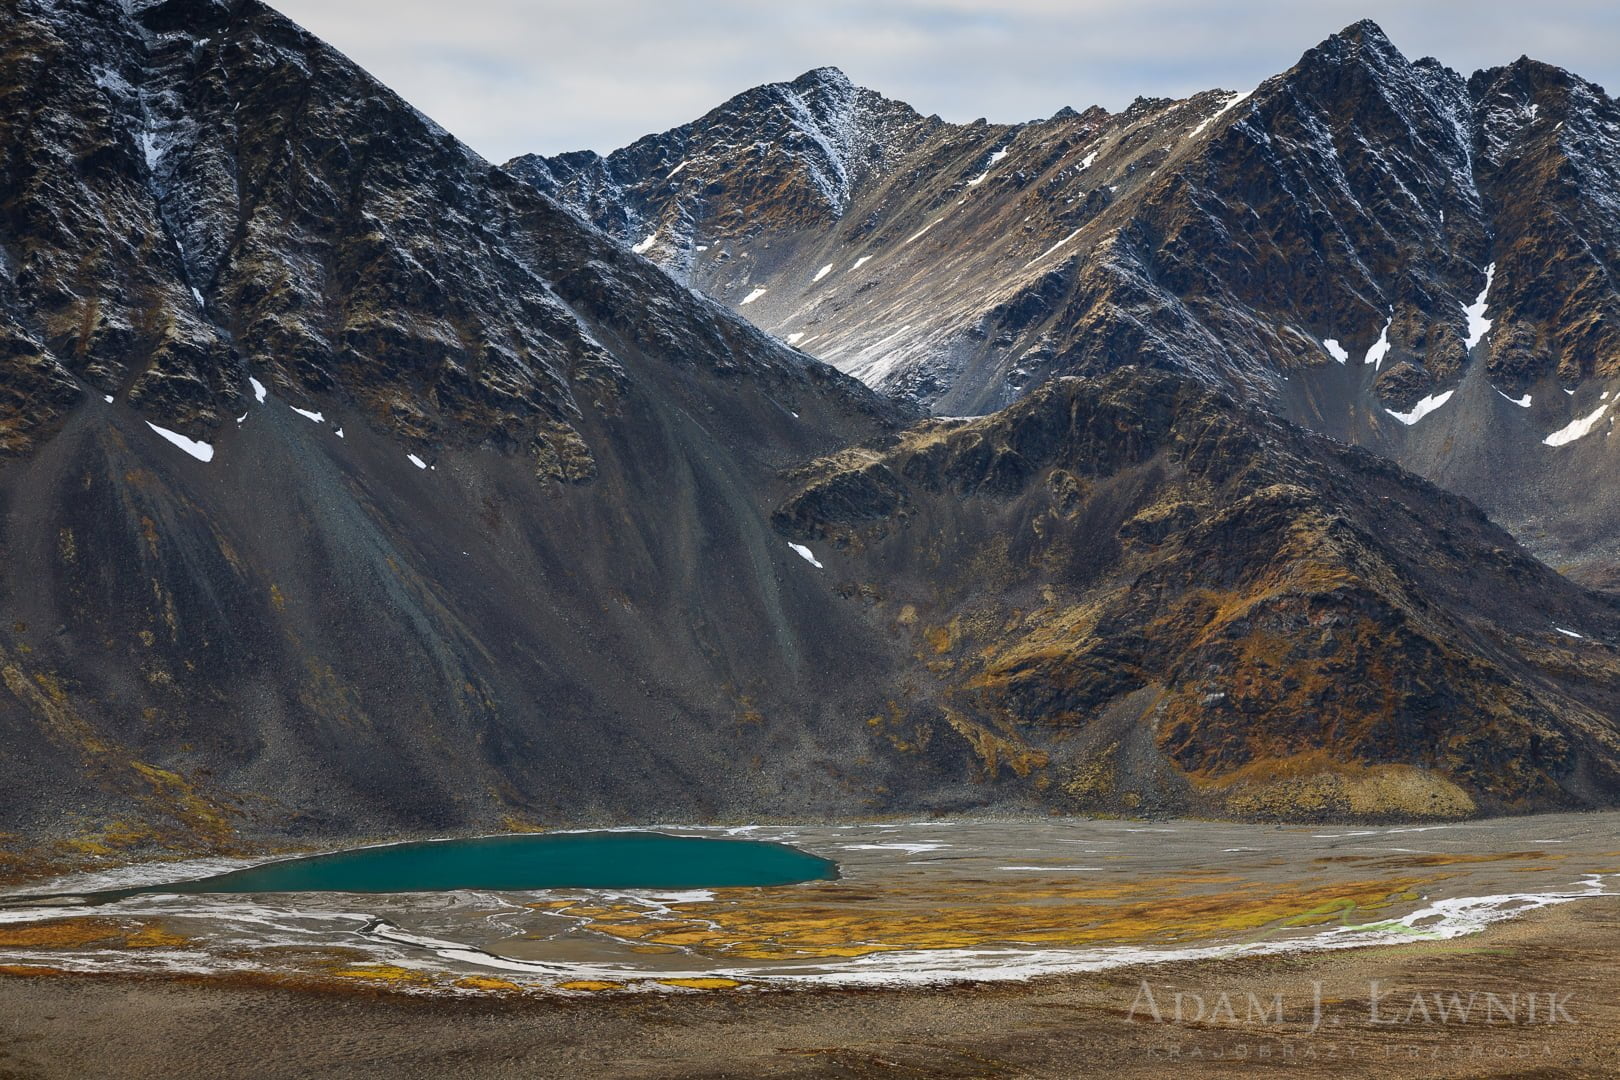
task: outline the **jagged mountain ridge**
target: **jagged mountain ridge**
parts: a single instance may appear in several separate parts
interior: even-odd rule
[[[767,85],[742,93],[691,124],[640,140],[604,158],[589,150],[547,158],[529,154],[508,164],[511,172],[678,275],[691,271],[696,258],[729,238],[747,236],[758,228],[754,216],[762,211],[788,229],[810,230],[832,226],[846,214],[856,193],[945,125],[938,117],[922,118],[907,106],[855,85],[836,68],[821,68],[788,83]],[[722,250],[713,257],[722,261],[730,256]]]
[[[744,323],[729,319],[658,320],[615,298],[632,291],[659,311],[691,309],[691,296],[501,174],[323,44],[271,12],[216,0],[137,4],[138,17],[120,22],[97,4],[55,6],[56,19],[83,19],[79,34],[53,34],[47,22],[19,20],[17,76],[9,85],[7,234],[14,306],[30,311],[32,341],[11,351],[52,357],[58,384],[71,371],[91,389],[152,412],[185,434],[202,437],[243,412],[249,375],[300,403],[339,385],[379,422],[426,449],[447,435],[527,448],[537,460],[589,454],[569,432],[581,395],[609,391],[625,377],[600,338],[699,359],[720,373],[743,365],[776,369],[787,382],[826,379],[824,370],[772,345]],[[310,93],[327,68],[344,72],[352,98]]]
[[[647,250],[696,285],[792,343],[875,385],[925,401],[938,413],[978,414],[1004,405],[1049,376],[1138,363],[1184,371],[1238,391],[1312,427],[1377,449],[1481,502],[1549,559],[1600,564],[1620,556],[1610,541],[1620,507],[1565,488],[1568,475],[1589,479],[1613,465],[1614,447],[1542,442],[1600,407],[1620,362],[1614,283],[1620,177],[1620,110],[1597,86],[1528,59],[1465,79],[1433,60],[1408,61],[1374,24],[1362,22],[1308,50],[1297,65],[1245,94],[1214,90],[1183,101],[1139,100],[1117,116],[1095,108],[1022,125],[936,125],[916,147],[894,146],[892,167],[871,173],[837,223],[805,227],[752,204],[744,234],[695,232],[689,251]],[[689,165],[660,198],[698,189],[723,220],[729,181]],[[1476,372],[1485,393],[1460,393],[1479,408],[1431,412]],[[1496,444],[1522,451],[1510,485],[1502,485]],[[1462,440],[1480,445],[1465,462],[1437,447]],[[617,234],[627,244],[646,238],[634,230]],[[523,176],[531,158],[507,166]]]
[[[59,859],[543,823],[1120,807],[1293,817],[1461,814],[1611,802],[1614,605],[1547,574],[1469,508],[1384,464],[1281,427],[1178,377],[1122,373],[965,428],[940,427],[763,333],[466,149],[347,61],[255,0],[26,3],[1,15],[14,52],[0,79],[0,248],[4,253],[0,492],[0,817],[12,852]],[[1250,696],[1294,692],[1241,650],[1280,633],[1300,670],[1322,674],[1333,635],[1298,611],[1334,611],[1341,591],[1410,635],[1354,638],[1357,655],[1388,668],[1414,649],[1438,656],[1420,678],[1461,667],[1453,704],[1483,731],[1501,692],[1524,705],[1495,759],[1384,737],[1391,724],[1432,735],[1433,689],[1402,682],[1366,717],[1375,730],[1322,739],[1318,761],[1293,753],[1274,702],[1263,709],[1272,742],[1210,756],[1242,718],[1194,731],[1184,703],[1239,678]],[[1166,632],[1192,636],[1208,614],[1228,647],[1187,641],[1206,669],[1154,669],[1126,656],[1101,685],[1076,677],[1106,661],[1077,621],[1103,577],[1156,569],[1180,605]],[[1363,531],[1306,559],[1287,537],[1297,517],[1338,538],[1316,503],[1217,478],[1222,467],[1342,490]],[[1203,560],[1264,596],[1265,619],[1188,609],[1187,567]],[[831,511],[859,461],[895,472],[897,505],[849,527]],[[1181,741],[1160,744],[1150,715],[1106,691],[1133,679],[1180,702]],[[962,642],[1058,652],[1050,670],[996,667],[994,693]],[[1109,794],[1088,787],[1106,730],[1132,734]],[[1239,516],[1261,542],[1239,548],[1174,509],[1183,502],[1205,517]],[[1112,432],[1108,440],[1053,440],[1061,411]],[[1404,567],[1452,531],[1432,582]],[[1220,432],[1191,469],[1175,447],[1203,429]],[[906,528],[891,511],[910,501],[939,528]],[[1255,771],[1285,757],[1295,797]],[[1315,681],[1306,702],[1348,708]],[[912,474],[943,451],[938,482]],[[1032,621],[989,637],[990,619]],[[957,482],[980,465],[1000,479]],[[1123,626],[1161,617],[1114,611]]]

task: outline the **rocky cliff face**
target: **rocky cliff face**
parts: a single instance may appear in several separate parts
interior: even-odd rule
[[[592,205],[558,176],[605,176],[642,228],[728,229],[735,254],[764,235],[730,214],[730,194],[750,187],[751,207],[788,207],[805,231],[845,227],[868,186],[900,183],[917,152],[978,159],[974,193],[1008,182],[979,128],[935,144],[943,128],[822,72],[645,150],[677,178],[733,160],[734,187],[696,193],[640,187],[611,160],[551,169],[558,200],[488,165],[341,57],[255,0],[29,0],[6,10],[0,120],[0,553],[0,822],[11,850],[58,857],[533,823],[859,814],[981,808],[1159,808],[1283,816],[1450,814],[1613,801],[1612,604],[1553,577],[1469,507],[1374,459],[1313,439],[1173,375],[1061,383],[1000,416],[966,426],[931,422],[761,331],[579,219]],[[750,109],[809,142],[752,176],[735,152]]]
[[[1620,520],[1615,500],[1564,496],[1569,475],[1587,486],[1615,463],[1602,426],[1590,442],[1544,441],[1600,408],[1620,363],[1615,276],[1620,110],[1599,87],[1530,59],[1465,78],[1432,60],[1408,61],[1372,23],[1358,23],[1307,52],[1296,66],[1246,93],[1211,91],[1183,101],[1140,100],[1116,116],[1096,108],[1023,125],[934,125],[888,166],[869,172],[835,222],[809,222],[751,205],[752,237],[719,243],[698,229],[675,250],[650,252],[770,331],[872,384],[922,400],[940,414],[983,414],[1014,400],[1047,377],[1138,364],[1191,373],[1320,430],[1373,447],[1480,501],[1549,559],[1600,569],[1619,554],[1608,540]],[[689,168],[671,181],[723,206],[733,190],[728,176]],[[1499,457],[1517,459],[1505,485]],[[1468,455],[1440,449],[1472,443]]]

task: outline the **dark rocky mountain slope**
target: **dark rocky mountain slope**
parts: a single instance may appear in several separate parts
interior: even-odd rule
[[[1449,814],[1608,799],[1620,781],[1614,676],[1620,604],[1580,590],[1528,555],[1475,507],[1368,452],[1307,433],[1184,376],[1126,369],[1098,379],[1056,378],[1009,408],[977,421],[940,421],[908,431],[884,451],[849,450],[800,470],[802,488],[776,512],[778,527],[817,550],[848,595],[862,600],[916,656],[925,709],[894,708],[873,723],[904,751],[925,755],[952,731],[978,744],[988,772],[1027,773],[1061,802],[1118,812],[1150,807],[1220,814]]]
[[[1620,502],[1594,481],[1619,464],[1606,394],[1620,382],[1620,107],[1596,85],[1528,58],[1466,79],[1431,59],[1408,61],[1374,24],[1362,22],[1308,50],[1298,64],[1247,93],[1212,91],[1181,101],[1140,99],[1117,116],[1096,108],[1018,125],[870,124],[857,159],[872,162],[833,219],[776,212],[802,198],[807,171],[774,125],[746,126],[753,90],[702,121],[611,155],[597,168],[614,182],[591,190],[555,171],[547,188],[650,256],[787,341],[875,385],[917,398],[942,414],[982,414],[1012,401],[1048,377],[1138,364],[1193,373],[1315,428],[1376,449],[1478,501],[1551,562],[1581,564],[1595,577],[1620,564]],[[524,179],[544,175],[547,162],[521,157],[507,167]],[[837,73],[813,72],[792,85],[843,85]],[[702,156],[679,156],[698,132],[706,141]],[[653,229],[678,212],[689,227]]]
[[[826,631],[839,606],[767,522],[782,466],[882,432],[907,415],[848,378],[779,345],[486,164],[331,50],[259,3],[179,0],[123,7],[90,0],[7,9],[3,98],[4,367],[1,565],[4,829],[107,846],[150,840],[154,829],[223,837],[238,826],[344,833],[497,821],[507,812],[542,818],[651,817],[860,805],[826,764],[859,759],[844,717],[870,707],[870,679],[829,684],[827,671],[861,668],[858,628]]]
[[[930,423],[702,298],[531,186],[484,162],[333,51],[254,0],[29,0],[6,9],[0,87],[0,319],[0,824],[12,853],[61,859],[152,848],[202,848],[536,823],[1106,807],[1285,816],[1440,814],[1613,802],[1615,606],[1537,565],[1469,505],[1376,460],[1282,425],[1178,376],[1123,372],[1102,381],[1068,382],[973,426]],[[920,138],[937,125],[871,99],[803,93],[810,116],[876,116]],[[847,177],[852,146],[827,140]]]

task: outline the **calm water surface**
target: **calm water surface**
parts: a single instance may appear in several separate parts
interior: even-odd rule
[[[676,889],[777,886],[836,878],[836,863],[784,844],[741,839],[670,835],[661,832],[609,832],[522,834],[368,847],[265,864],[201,879],[112,891],[120,896],[161,893],[275,893],[298,892],[393,893],[469,890],[522,891],[558,889]]]

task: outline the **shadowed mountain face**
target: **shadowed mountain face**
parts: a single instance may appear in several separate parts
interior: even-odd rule
[[[950,730],[977,744],[988,772],[1028,773],[1076,805],[1115,812],[1151,808],[1259,815],[1315,810],[1376,815],[1449,814],[1608,798],[1620,780],[1613,649],[1620,606],[1582,591],[1527,555],[1474,507],[1367,452],[1313,436],[1182,376],[1127,370],[1099,379],[1058,378],[989,418],[921,425],[881,452],[852,449],[801,470],[801,489],[776,512],[778,528],[821,550],[830,570],[914,651],[935,721],[898,708],[873,722],[901,750],[922,755]]]
[[[585,820],[864,806],[830,762],[861,770],[846,718],[882,702],[858,627],[835,622],[840,604],[767,523],[783,466],[880,433],[907,415],[853,380],[778,344],[480,160],[341,57],[260,4],[177,0],[124,8],[88,0],[8,9],[3,94],[4,396],[0,583],[3,828],[108,846],[147,839],[151,824],[221,838],[238,823],[345,833],[498,821],[504,813]]]
[[[1100,381],[1063,380],[999,415],[965,426],[928,421],[705,300],[531,186],[489,166],[321,43],[255,1],[59,2],[8,8],[0,83],[0,321],[0,791],[0,822],[15,849],[77,854],[564,821],[635,821],[1021,808],[1157,808],[1274,816],[1454,814],[1613,802],[1616,610],[1535,563],[1473,508],[1374,458],[1306,435],[1177,375],[1123,371]],[[748,107],[804,142],[801,173],[736,177],[810,229],[838,227],[864,187],[895,175],[895,146],[924,148],[944,128],[822,73]],[[718,154],[713,132],[685,135],[684,152]],[[601,162],[575,161],[570,177],[617,175]]]
[[[770,191],[808,191],[803,142],[746,122],[755,95],[787,92],[784,86],[750,91],[704,119],[596,162],[590,189],[537,157],[509,163],[513,175],[533,179],[629,243],[789,342],[876,386],[914,397],[941,414],[983,414],[1014,400],[1047,377],[1137,364],[1187,372],[1313,427],[1374,448],[1475,499],[1553,562],[1580,561],[1595,575],[1619,557],[1620,503],[1593,490],[1592,479],[1617,465],[1603,393],[1620,375],[1620,203],[1620,108],[1596,85],[1527,59],[1465,79],[1432,60],[1408,61],[1372,23],[1358,23],[1306,53],[1297,65],[1246,93],[1211,91],[1183,101],[1140,100],[1117,116],[1095,108],[1022,125],[873,122],[854,160],[869,163],[833,215],[778,214]],[[867,115],[904,116],[901,107],[856,89]],[[1544,441],[1603,408],[1585,440]],[[837,72],[813,71],[791,87],[847,86]]]

